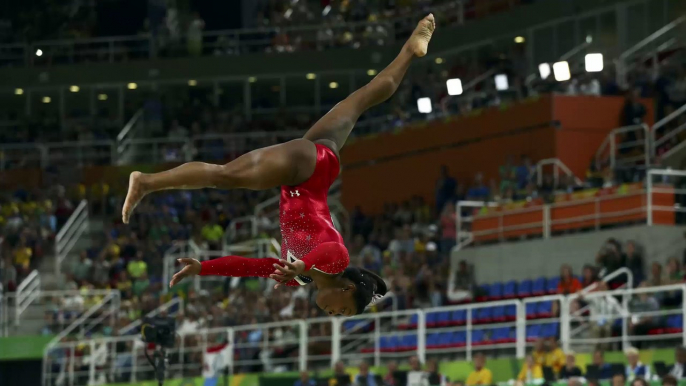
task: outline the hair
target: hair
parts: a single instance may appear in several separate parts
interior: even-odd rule
[[[678,383],[677,379],[672,375],[667,375],[662,378],[662,385],[677,385]]]
[[[648,384],[646,380],[640,377],[636,377],[631,383],[631,385],[633,385],[637,383],[641,385],[642,386],[648,386]]]
[[[386,294],[387,290],[387,287],[383,279],[374,273],[363,268],[351,267],[347,267],[341,277],[349,280],[355,285],[356,289],[353,295],[356,305],[356,310],[358,315],[363,313],[368,305],[375,299]]]

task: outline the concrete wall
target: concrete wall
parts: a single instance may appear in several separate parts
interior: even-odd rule
[[[503,243],[502,244],[469,248],[452,254],[453,269],[458,261],[465,260],[474,265],[477,283],[488,283],[501,281],[531,279],[543,276],[548,277],[558,275],[561,264],[570,264],[574,270],[575,274],[579,274],[583,265],[593,263],[597,252],[607,239],[613,237],[622,242],[634,240],[645,248],[646,270],[654,260],[664,264],[669,257],[675,256],[681,259],[686,243],[684,236],[685,227],[640,226],[555,237],[550,239]]]

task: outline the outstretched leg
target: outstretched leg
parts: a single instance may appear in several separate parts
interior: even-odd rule
[[[340,151],[361,114],[370,108],[390,98],[398,88],[413,58],[426,55],[428,48],[428,44],[435,28],[434,16],[430,14],[421,21],[396,58],[369,83],[348,96],[345,100],[339,103],[309,129],[303,138],[326,145],[336,152]]]

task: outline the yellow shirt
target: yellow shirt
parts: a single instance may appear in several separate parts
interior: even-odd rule
[[[14,252],[14,260],[15,264],[19,265],[26,269],[29,267],[30,262],[32,254],[32,250],[26,247],[17,248]]]
[[[201,233],[204,238],[209,241],[215,242],[219,241],[222,237],[224,232],[220,226],[215,224],[216,225],[206,225],[202,228]]]
[[[557,348],[552,351],[545,354],[545,366],[552,368],[555,373],[559,373],[562,368],[565,364],[566,358],[564,353],[561,348]]]
[[[534,351],[532,354],[535,363],[541,366],[546,366],[546,359],[547,353],[543,351]]]
[[[493,379],[492,374],[490,370],[486,368],[482,368],[480,371],[474,370],[468,377],[465,384],[468,386],[475,385],[489,385],[493,384]]]
[[[545,378],[544,377],[542,368],[539,364],[535,364],[531,370],[531,379],[528,379],[529,366],[525,363],[522,368],[518,376],[517,381],[531,381]]]

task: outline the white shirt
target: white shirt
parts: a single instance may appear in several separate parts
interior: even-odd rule
[[[684,365],[679,363],[675,363],[671,370],[669,374],[673,376],[677,379],[679,380],[680,379],[685,378],[686,373],[686,369]]]

